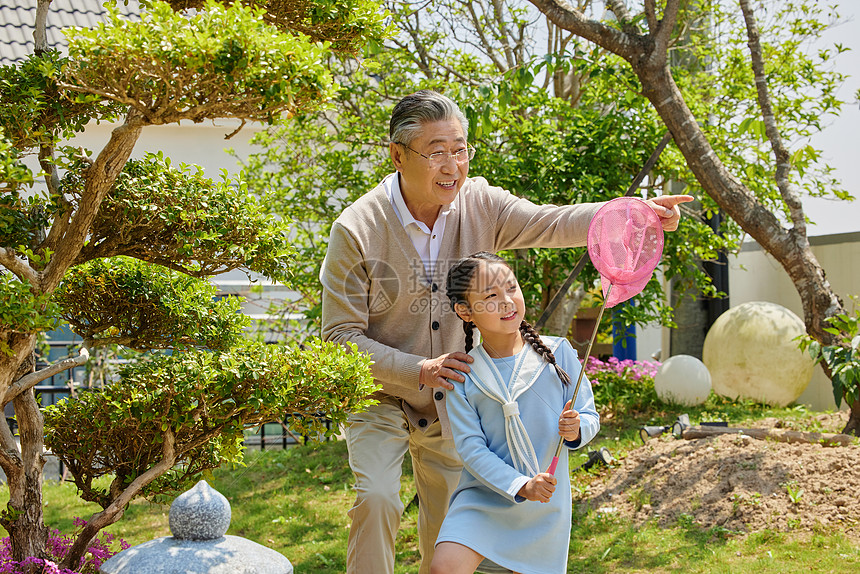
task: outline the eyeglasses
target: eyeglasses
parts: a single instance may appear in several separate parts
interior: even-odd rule
[[[451,157],[459,165],[465,163],[473,158],[476,150],[473,146],[469,145],[465,148],[460,149],[454,152],[436,152],[429,155],[424,154],[415,150],[404,143],[400,142],[396,142],[413,152],[428,160],[430,168],[437,168],[446,164]]]

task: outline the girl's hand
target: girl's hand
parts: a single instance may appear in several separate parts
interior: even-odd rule
[[[556,477],[551,474],[545,473],[540,473],[523,486],[517,494],[519,496],[531,501],[536,501],[544,503],[549,502],[557,483]]]
[[[573,442],[580,439],[580,422],[579,413],[572,409],[571,399],[565,405],[564,409],[559,418],[559,435],[567,441]]]

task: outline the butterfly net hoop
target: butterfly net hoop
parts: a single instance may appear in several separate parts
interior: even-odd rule
[[[591,260],[601,277],[605,306],[612,307],[627,300],[640,293],[650,279],[662,255],[664,239],[661,221],[652,208],[641,199],[629,197],[620,197],[612,200],[603,205],[594,216],[588,230],[587,239],[587,249]]]

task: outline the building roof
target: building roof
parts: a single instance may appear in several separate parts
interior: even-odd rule
[[[0,2],[0,65],[8,65],[19,62],[34,52],[34,41],[33,37],[36,13],[37,0],[16,0],[12,3]],[[107,12],[101,0],[53,0],[50,5],[46,30],[49,45],[65,52],[67,45],[66,39],[61,30],[70,27],[92,27],[106,18]],[[136,16],[141,11],[137,0],[128,0],[128,5],[121,0],[116,3],[121,14]]]

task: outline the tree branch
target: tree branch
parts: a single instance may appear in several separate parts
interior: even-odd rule
[[[19,448],[12,432],[4,415],[0,421],[0,466],[8,476],[13,473],[13,468],[20,468],[22,464]]]
[[[74,210],[71,204],[59,191],[59,182],[57,182],[57,193],[56,197],[60,208],[53,220],[50,230],[46,239],[41,246],[47,250],[56,251],[56,245],[59,238],[63,237],[70,224]],[[88,156],[82,146],[76,155],[76,157],[84,161],[87,165],[91,166],[93,162]],[[56,166],[54,166],[54,172],[56,172]]]
[[[504,17],[504,7],[501,0],[492,0],[493,12],[494,19],[498,28],[499,36],[509,69],[515,67],[518,63],[514,54],[514,50],[509,41],[510,33],[505,24]]]
[[[64,235],[70,223],[73,212],[73,208],[69,201],[59,193],[56,197],[60,208],[53,221],[51,227],[45,240],[42,244],[42,248],[48,250],[55,251],[57,240]]]
[[[504,73],[510,68],[506,66],[504,62],[500,61],[491,44],[486,37],[484,33],[484,27],[481,23],[479,17],[475,11],[472,3],[468,3],[467,8],[475,30],[480,40],[480,47],[483,48],[484,53],[491,59],[497,70]]]
[[[454,77],[463,84],[472,85],[477,85],[474,77],[462,74],[456,70],[446,62],[435,57],[430,53],[426,54],[427,62],[433,63],[436,67],[440,68],[450,75]],[[412,60],[426,73],[424,74],[429,78],[437,77],[441,75],[431,71],[429,66],[424,69],[424,64],[418,61],[413,56]],[[407,54],[412,51],[409,45],[394,38],[391,42],[398,48],[404,50]]]
[[[28,281],[31,285],[35,286],[39,285],[40,278],[37,272],[25,261],[17,257],[14,250],[5,247],[0,250],[0,264],[5,267],[23,281]]]
[[[644,0],[644,10],[649,30],[650,33],[655,33],[658,26],[658,22],[656,12],[655,0]]]
[[[140,475],[115,499],[103,511],[93,514],[76,539],[60,566],[66,568],[71,568],[73,564],[77,564],[86,551],[90,542],[102,528],[114,523],[122,517],[125,508],[133,499],[141,489],[173,467],[177,458],[175,450],[175,436],[169,428],[163,435],[162,460]]]
[[[39,152],[39,161],[40,165],[46,174],[45,180],[49,191],[51,195],[55,195],[59,192],[60,178],[54,159],[54,150],[53,146],[41,146]]]
[[[579,10],[573,8],[564,0],[528,0],[550,19],[554,24],[602,47],[630,62],[636,59],[642,50],[638,46],[639,37],[628,34],[594,20],[589,19]]]
[[[120,172],[127,161],[142,130],[142,121],[136,112],[130,111],[125,123],[112,131],[110,139],[91,166],[87,170],[78,210],[62,238],[57,238],[57,249],[42,274],[40,286],[44,292],[51,292],[57,286],[67,270],[79,254],[85,242],[103,199],[113,185]]]
[[[72,358],[66,358],[38,371],[29,374],[19,379],[9,387],[4,395],[0,404],[5,405],[11,401],[17,396],[33,387],[42,381],[47,379],[56,374],[75,367],[84,365],[89,359],[89,347],[91,346],[89,341],[85,341],[80,348],[78,357]]]
[[[740,0],[740,5],[747,28],[748,44],[750,51],[752,68],[754,73],[758,101],[765,127],[765,131],[771,145],[776,161],[775,180],[782,197],[788,207],[795,232],[806,235],[806,221],[801,200],[789,177],[791,166],[790,154],[783,142],[778,128],[774,111],[770,99],[768,91],[759,33],[753,9],[750,4],[749,0]]]
[[[46,29],[47,18],[52,0],[38,0],[36,10],[36,14],[34,30],[34,52],[37,57],[47,51],[48,47]]]
[[[656,31],[652,31],[652,37],[655,43],[655,53],[662,57],[666,57],[671,40],[673,31],[676,24],[680,8],[680,0],[667,0],[666,6],[664,10],[663,17],[658,23]]]
[[[639,32],[631,21],[630,14],[623,0],[606,0],[606,5],[615,15],[624,32],[631,35],[637,35]]]

